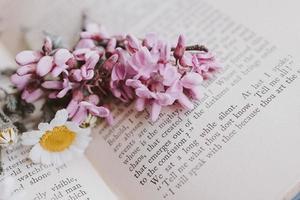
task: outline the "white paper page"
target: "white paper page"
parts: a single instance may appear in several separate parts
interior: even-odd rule
[[[151,31],[158,32],[174,40],[179,33],[183,33],[189,38],[188,43],[192,44],[196,42],[205,44],[216,53],[225,68],[222,73],[217,75],[203,90],[203,101],[190,113],[175,114],[179,109],[166,111],[162,117],[153,126],[144,118],[146,114],[137,117],[136,113],[125,107],[122,112],[117,114],[118,125],[112,128],[100,129],[88,153],[89,158],[115,191],[124,199],[177,199],[230,200],[235,199],[252,200],[281,199],[287,190],[300,179],[299,140],[300,117],[299,89],[299,65],[296,58],[271,43],[266,39],[242,24],[237,23],[225,14],[204,2],[203,1],[174,1],[161,5],[160,13],[148,18],[133,31],[139,35]],[[164,151],[156,156],[160,149],[168,144]],[[222,116],[227,110],[232,111],[221,120]],[[169,158],[167,153],[173,151],[177,149]],[[159,161],[165,160],[160,167]]]
[[[77,158],[71,162],[61,166],[45,165],[34,164],[26,158],[30,149],[19,145],[11,150],[1,150],[1,154],[3,165],[4,173],[2,178],[10,175],[16,178],[17,182],[15,190],[18,191],[25,191],[26,196],[23,198],[26,200],[56,199],[81,200],[99,200],[99,198],[110,200],[117,199],[114,195],[103,181],[87,159],[84,157]],[[2,45],[0,43],[0,69],[14,65],[13,60]],[[1,87],[7,83],[4,79],[0,79]]]

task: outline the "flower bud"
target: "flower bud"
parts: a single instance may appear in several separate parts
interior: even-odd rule
[[[126,36],[126,43],[127,41],[126,46],[127,50],[131,53],[133,53],[137,52],[140,48],[141,47],[140,43],[138,39],[132,35],[130,35],[130,34]]]
[[[111,38],[108,42],[106,48],[106,56],[108,57],[112,55],[115,51],[115,50],[117,44],[117,40],[115,38]]]
[[[103,66],[106,70],[111,71],[114,66],[117,62],[119,57],[118,54],[114,54],[108,58],[103,64]]]
[[[44,41],[44,45],[43,45],[42,49],[44,53],[48,54],[52,51],[53,47],[53,44],[51,38],[47,36]]]
[[[185,51],[185,39],[183,35],[180,35],[178,39],[178,42],[176,47],[174,51],[174,57],[177,59],[181,59]]]

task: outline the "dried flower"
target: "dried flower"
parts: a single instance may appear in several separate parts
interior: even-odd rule
[[[81,123],[80,127],[83,128],[92,128],[96,126],[97,119],[98,118],[90,114],[88,114],[87,118]]]
[[[13,128],[7,128],[3,130],[0,130],[0,147],[11,147],[17,143],[18,139],[18,135],[17,131]]]

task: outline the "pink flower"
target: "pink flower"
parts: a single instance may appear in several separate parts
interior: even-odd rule
[[[66,49],[59,49],[54,55],[54,65],[50,66],[52,65],[50,63],[51,59],[48,60],[48,64],[46,61],[45,66],[45,67],[42,66],[44,65],[41,65],[41,68],[44,68],[44,69],[42,74],[40,74],[41,76],[45,75],[51,71],[51,73],[53,77],[58,77],[63,71],[65,74],[69,74],[68,73],[67,69],[70,67],[73,67],[74,62],[74,58],[72,54]],[[39,68],[39,63],[38,66]]]
[[[68,108],[66,108],[69,114],[69,117],[72,118],[75,114],[76,113],[79,106],[79,104],[84,98],[84,97],[83,93],[79,90],[74,90],[72,94],[72,98],[67,107]]]
[[[135,53],[141,49],[141,45],[137,38],[136,38],[133,36],[129,34],[129,35],[126,36],[125,44],[126,46],[126,50],[130,53],[132,54]]]
[[[107,70],[108,71],[112,71],[114,66],[118,61],[119,57],[117,53],[116,53],[112,55],[108,58],[108,59],[104,61],[103,66],[103,68]]]
[[[171,48],[170,43],[153,33],[147,34],[145,38],[140,40],[132,35],[128,34],[109,36],[104,28],[94,23],[85,22],[83,31],[80,35],[80,39],[71,51],[61,48],[55,48],[47,36],[41,51],[22,51],[15,57],[19,67],[11,79],[14,84],[21,93],[21,97],[28,102],[33,102],[42,97],[49,98],[61,105],[68,101],[67,109],[70,119],[80,124],[89,117],[94,116],[105,118],[111,124],[112,116],[108,108],[109,105],[104,104],[106,96],[112,95],[124,102],[135,101],[136,110],[141,111],[146,108],[150,110],[151,120],[156,121],[163,107],[172,105],[177,102],[186,108],[193,108],[192,100],[201,98],[200,89],[202,81],[210,77],[220,66],[213,55],[199,45],[186,46],[184,36],[180,34],[175,48]]]
[[[21,66],[27,65],[29,64],[36,63],[40,60],[43,55],[41,52],[37,51],[26,50],[21,52],[16,55],[16,62]]]
[[[136,110],[140,111],[144,110],[146,105],[149,105],[151,108],[151,118],[154,122],[158,117],[162,107],[165,106],[172,105],[176,99],[176,95],[170,90],[167,89],[178,81],[181,76],[177,70],[174,66],[167,64],[169,65],[161,65],[159,70],[151,72],[151,76],[149,79],[145,79],[137,80],[136,78],[127,80],[126,85],[131,87],[135,89],[135,93],[137,97],[136,102]]]
[[[91,49],[95,47],[96,47],[96,45],[92,39],[81,39],[77,44],[75,48],[75,50],[80,49]]]
[[[26,88],[22,93],[21,97],[28,103],[32,103],[39,99],[44,93],[42,89],[38,88]]]
[[[80,124],[87,118],[88,114],[93,114],[91,115],[103,118],[110,118],[110,111],[106,108],[102,106],[97,106],[97,105],[99,102],[99,97],[96,95],[91,95],[87,97],[85,101],[80,101],[82,102],[77,101],[80,99],[75,99],[71,101],[67,108],[68,112],[69,112],[69,116],[72,120],[73,121],[79,124]]]
[[[212,53],[208,52],[201,52],[196,54],[196,57],[198,61],[199,65],[196,66],[195,71],[202,75],[203,79],[209,79],[212,75],[212,73],[222,68],[222,66],[216,61],[215,57]]]
[[[52,43],[49,37],[46,37],[44,44],[41,51],[30,51],[26,50],[19,53],[16,57],[16,61],[20,66],[17,72],[20,75],[24,75],[30,73],[35,73],[39,76],[42,77],[46,75],[51,72],[55,78],[68,68],[68,63],[73,57],[69,51],[65,49],[58,49],[54,54],[52,47]]]
[[[11,76],[11,81],[17,88],[17,89],[21,91],[21,98],[27,102],[30,103],[32,103],[39,99],[44,93],[42,89],[40,87],[40,79],[34,74],[26,74],[21,76],[16,73]]]
[[[33,75],[34,74],[28,74],[20,75],[17,73],[16,73],[11,76],[11,82],[16,86],[18,90],[22,90],[31,82]]]
[[[112,69],[111,73],[110,88],[113,95],[119,99],[124,102],[128,102],[129,100],[133,99],[134,96],[132,88],[128,87],[125,83],[128,78],[134,76],[135,72],[131,67],[127,65],[127,58],[124,51],[120,49],[115,50],[118,53],[110,57],[112,59],[108,59],[109,63],[105,64],[106,69]],[[113,58],[116,61],[112,61]]]
[[[220,69],[221,67],[217,61],[215,59],[214,55],[208,52],[200,52],[192,54],[193,53],[186,52],[179,62],[182,66],[187,67],[191,67],[193,71],[194,71],[200,74],[205,80],[209,78],[212,74],[214,72]]]
[[[42,86],[44,80],[43,78],[51,72],[52,76],[57,77],[63,72],[68,73],[67,70],[72,62],[73,56],[68,50],[64,49],[58,49],[55,53],[52,48],[52,44],[51,39],[47,37],[44,42],[44,44],[41,51],[23,51],[16,55],[16,62],[21,66],[17,69],[16,73],[11,76],[11,80],[13,84],[15,84],[18,89],[22,91],[21,97],[28,102],[31,103],[37,100],[44,95],[45,91],[41,86]],[[65,86],[63,91],[59,95],[63,95],[67,86]]]
[[[146,79],[150,77],[150,74],[158,69],[158,65],[157,64],[158,58],[154,56],[152,56],[148,49],[146,47],[142,47],[142,48],[133,54],[128,60],[128,64],[132,69],[136,71],[136,73],[135,78],[138,79],[141,77]]]
[[[81,68],[71,70],[71,75],[73,79],[79,82],[83,80],[89,80],[93,78],[94,76],[94,71],[95,67],[98,62],[100,58],[99,52],[93,50],[87,49],[77,49],[79,50],[75,50],[73,53],[78,61],[81,61],[85,63],[80,67]]]
[[[71,81],[67,78],[65,78],[61,81],[55,81],[57,80],[50,81],[46,81],[42,83],[42,87],[46,89],[53,90],[57,90],[49,94],[49,98],[60,98],[64,97],[67,93],[68,92],[74,88],[75,88],[79,85],[77,83],[69,82]]]
[[[157,34],[153,33],[149,33],[147,34],[146,34],[145,38],[142,43],[142,45],[148,48],[148,49],[152,49],[157,43],[159,39],[158,38]]]
[[[115,53],[115,50],[117,46],[117,42],[116,38],[113,38],[109,39],[109,40],[106,47],[106,57],[110,57],[111,55]]]
[[[182,35],[180,35],[178,39],[178,42],[176,47],[174,51],[174,57],[177,59],[181,59],[184,54],[185,50],[185,37]]]

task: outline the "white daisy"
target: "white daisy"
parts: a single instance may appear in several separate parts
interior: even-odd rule
[[[23,133],[22,138],[22,145],[32,145],[33,147],[29,153],[29,157],[33,162],[37,163],[50,164],[52,163],[57,164],[61,164],[72,159],[72,157],[76,155],[83,154],[89,143],[91,139],[90,134],[90,129],[86,128],[80,128],[78,124],[68,121],[68,113],[66,109],[64,109],[57,112],[54,119],[49,123],[40,123],[38,127],[39,130]]]
[[[0,130],[0,147],[10,147],[17,143],[18,139],[17,131],[13,128],[7,128],[3,130]]]

